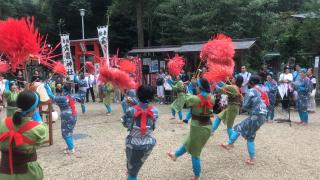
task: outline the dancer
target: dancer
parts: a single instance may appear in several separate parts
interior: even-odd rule
[[[80,74],[80,80],[76,74],[74,76],[74,82],[78,84],[79,88],[77,94],[75,96],[75,100],[80,103],[81,103],[81,107],[83,115],[86,111],[86,108],[85,101],[87,89],[88,85],[83,73]]]
[[[307,76],[306,78],[306,68],[305,70],[304,68],[300,70],[300,77],[299,81],[295,82],[294,85],[295,88],[298,94],[297,105],[299,116],[301,121],[296,123],[304,126],[308,124],[308,110],[307,112],[308,107],[309,97],[309,93],[311,93],[313,88],[310,80]]]
[[[76,110],[75,107],[75,103],[74,99],[70,96],[71,90],[71,86],[65,85],[63,86],[62,90],[57,90],[57,94],[53,95],[49,84],[46,83],[45,86],[47,93],[52,101],[60,108],[61,128],[62,136],[67,144],[67,148],[64,149],[64,153],[67,154],[73,154],[75,151],[73,139],[73,131],[76,124],[77,118]]]
[[[274,112],[276,101],[277,92],[278,92],[277,82],[273,79],[272,74],[268,74],[267,77],[267,81],[265,83],[270,104],[267,108],[268,108],[267,121],[268,122],[273,122],[274,116]]]
[[[197,89],[196,91],[197,87],[197,81],[195,77],[192,77],[191,82],[188,84],[187,89],[187,93],[194,95],[198,94],[196,93]],[[182,121],[187,124],[191,118],[192,116],[192,110],[190,107],[189,109],[185,119]]]
[[[134,89],[131,89],[127,90],[123,99],[121,103],[122,109],[124,114],[125,114],[128,108],[137,104],[138,104],[138,101],[136,95],[136,90]]]
[[[110,83],[106,83],[104,87],[103,86],[104,94],[103,102],[106,108],[106,113],[107,111],[106,115],[109,116],[111,115],[112,109],[111,104],[113,100],[114,94],[114,88],[112,84]]]
[[[225,125],[227,125],[227,133],[229,138],[229,140],[232,133],[232,128],[236,117],[239,113],[241,102],[243,98],[240,89],[242,86],[243,81],[243,77],[238,75],[232,79],[232,85],[228,85],[226,84],[219,90],[223,93],[227,95],[228,103],[227,107],[221,112],[218,114],[212,126],[212,134],[216,131],[220,124],[222,120]]]
[[[156,143],[156,140],[154,136],[153,132],[156,126],[155,125],[158,118],[158,110],[153,106],[148,105],[153,99],[154,95],[154,91],[151,86],[147,85],[143,85],[138,88],[137,93],[138,98],[140,102],[136,105],[128,108],[125,114],[122,118],[122,122],[124,127],[128,128],[129,134],[126,139],[126,148],[127,166],[128,180],[136,180],[138,173],[144,162],[147,159]]]
[[[1,180],[43,180],[43,173],[42,169],[37,161],[36,147],[43,143],[47,137],[48,129],[46,124],[41,122],[37,122],[32,120],[32,116],[37,108],[39,102],[39,98],[37,94],[31,91],[25,90],[18,95],[16,104],[19,110],[14,113],[13,118],[8,117],[0,123],[0,146],[1,152],[0,175]]]
[[[234,147],[233,145],[240,135],[247,140],[247,146],[249,157],[245,162],[250,165],[254,165],[255,161],[255,145],[254,141],[256,133],[265,121],[267,114],[267,109],[266,105],[261,98],[261,94],[257,89],[258,84],[261,82],[260,77],[254,75],[249,79],[249,84],[251,88],[245,96],[243,102],[242,107],[248,110],[250,114],[249,117],[244,120],[235,126],[232,131],[230,138],[226,144],[221,144],[222,148],[229,149]]]
[[[7,102],[6,112],[8,117],[12,117],[13,115],[17,109],[16,101],[19,93],[18,91],[18,87],[13,80],[9,83],[8,79],[7,81],[6,79],[5,86],[4,96]]]
[[[192,165],[194,174],[193,179],[198,180],[200,177],[201,170],[200,155],[203,148],[207,142],[210,137],[211,133],[211,122],[210,117],[212,113],[212,108],[215,101],[214,96],[210,95],[210,86],[208,80],[202,78],[198,80],[198,85],[197,90],[199,95],[197,96],[188,94],[185,98],[187,106],[192,108],[192,119],[190,127],[190,132],[185,142],[174,152],[168,152],[167,154],[171,160],[175,161],[181,156],[187,152],[192,156]]]
[[[178,123],[181,123],[183,118],[182,110],[185,103],[185,88],[183,83],[179,76],[177,76],[177,82],[176,82],[172,85],[173,91],[176,91],[177,93],[177,97],[173,103],[172,103],[170,107],[171,107],[172,116],[171,120],[175,119],[175,115],[177,111],[178,113],[179,118],[180,122]]]

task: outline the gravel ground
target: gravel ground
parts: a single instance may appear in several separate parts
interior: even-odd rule
[[[256,139],[257,161],[256,166],[247,166],[243,161],[247,156],[246,143],[243,138],[239,138],[234,149],[227,151],[218,146],[219,143],[226,141],[227,136],[226,132],[226,128],[222,123],[215,135],[214,134],[208,142],[201,155],[202,161],[202,179],[210,179],[227,180],[231,179],[244,180],[320,180],[320,119],[318,114],[310,114],[310,124],[306,127],[298,126],[294,124],[290,127],[288,123],[280,123],[264,124],[258,133]],[[127,133],[119,121],[121,114],[121,108],[119,104],[113,104],[114,111],[112,116],[106,116],[104,106],[98,103],[89,103],[87,108],[88,112],[84,115],[79,113],[77,125],[74,132],[76,136],[85,135],[89,136],[75,140],[76,150],[76,154],[69,156],[62,153],[66,145],[61,137],[60,124],[58,120],[54,125],[54,145],[41,147],[38,151],[38,159],[44,171],[45,179],[50,180],[110,180],[125,179],[126,175],[126,170],[124,144]],[[176,149],[186,136],[189,130],[188,125],[178,125],[169,120],[169,106],[165,105],[159,106],[160,116],[155,134],[158,142],[152,153],[142,168],[139,174],[139,179],[184,180],[190,179],[192,175],[191,158],[187,153],[176,162],[170,161],[166,156],[166,151]],[[292,121],[298,121],[298,117],[297,113],[292,113]],[[245,114],[237,117],[236,123],[245,118]],[[80,109],[78,105],[78,113]]]

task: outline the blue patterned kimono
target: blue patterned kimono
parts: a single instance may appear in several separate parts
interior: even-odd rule
[[[269,100],[270,104],[268,107],[268,112],[267,119],[273,120],[274,118],[274,111],[276,102],[276,98],[278,90],[277,83],[274,79],[272,79],[270,80],[265,82],[265,87],[266,85]]]
[[[74,81],[76,84],[77,82],[79,86],[79,90],[78,92],[74,97],[76,101],[82,104],[86,103],[85,102],[86,93],[88,85],[87,86],[87,81],[84,79],[79,80],[77,76],[75,76]]]
[[[305,79],[301,79],[301,77],[295,86],[296,91],[298,92],[297,107],[299,115],[301,122],[306,123],[308,123],[308,112],[307,112],[309,101],[309,92],[310,94],[313,88],[312,83],[308,77],[303,78]]]
[[[134,89],[129,89],[126,93],[126,95],[122,101],[121,104],[124,115],[125,114],[128,108],[132,106],[132,105],[127,103],[127,99],[126,98],[128,97],[132,99],[133,101],[133,105],[138,104],[138,101],[136,95],[136,90]]]
[[[71,137],[73,133],[73,130],[75,126],[77,120],[76,116],[73,116],[72,113],[71,107],[70,107],[68,98],[65,96],[54,96],[51,98],[54,103],[60,108],[61,126],[62,137],[64,138]]]
[[[307,111],[309,100],[309,94],[312,90],[312,84],[309,78],[307,77],[303,78],[305,79],[300,79],[295,87],[298,93],[297,106],[299,112],[306,111]]]
[[[235,126],[234,125],[234,130],[242,135],[246,140],[250,141],[254,141],[256,134],[257,131],[265,121],[266,120],[267,112],[267,108],[265,104],[261,99],[261,95],[255,88],[251,88],[246,94],[244,98],[243,104],[243,108],[248,110],[250,114],[249,117],[244,120]]]
[[[127,166],[128,174],[129,178],[135,179],[137,175],[145,160],[147,159],[156,143],[156,140],[153,133],[158,116],[158,111],[156,107],[151,107],[151,112],[153,112],[153,119],[147,116],[146,127],[146,131],[144,135],[141,132],[140,125],[141,117],[134,117],[134,113],[138,111],[133,107],[128,107],[128,108],[125,114],[122,118],[122,122],[124,126],[128,129],[129,133],[126,139],[126,146]],[[139,103],[137,106],[144,110],[148,108],[148,104],[144,103]]]
[[[77,118],[77,116],[72,114],[72,110],[71,106],[69,102],[69,98],[66,96],[58,94],[54,96],[48,84],[45,85],[45,86],[47,93],[52,101],[60,108],[61,126],[61,130],[62,136],[66,142],[67,145],[69,150],[73,150],[74,149],[73,136],[73,131],[76,124]],[[65,92],[65,94],[69,94],[69,92]]]
[[[79,92],[74,95],[74,99],[78,102],[82,104],[81,105],[82,113],[85,113],[86,111],[86,107],[85,103],[86,93],[88,85],[86,80],[84,78],[80,80],[79,80],[77,76],[75,74],[74,78],[74,82],[77,83],[78,83],[79,87]]]
[[[256,133],[265,121],[266,119],[267,113],[267,109],[266,104],[262,101],[260,92],[256,89],[255,88],[251,88],[246,94],[244,98],[243,104],[243,108],[247,109],[250,113],[249,117],[244,120],[235,126],[234,127],[232,134],[228,142],[228,144],[233,144],[237,140],[240,135],[246,139],[247,141],[247,147],[250,158],[250,159],[254,159],[255,157],[255,144],[254,140],[256,135]],[[258,86],[255,87],[259,88]]]

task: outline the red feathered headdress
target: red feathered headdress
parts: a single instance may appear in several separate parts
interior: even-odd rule
[[[100,68],[100,72],[98,80],[105,83],[109,82],[113,84],[115,86],[123,90],[126,89],[130,89],[135,88],[135,84],[134,79],[130,77],[128,73],[125,72],[118,69],[105,66],[103,66]]]
[[[223,34],[218,34],[213,40],[209,40],[201,49],[200,58],[207,63],[206,65],[209,71],[205,73],[204,76],[206,78],[210,81],[216,83],[220,81],[225,79],[227,77],[231,77],[233,73],[234,67],[235,64],[233,60],[235,52],[234,47],[234,45],[231,38]]]
[[[53,68],[53,72],[61,75],[65,77],[67,74],[66,68],[65,68],[64,64],[63,64],[60,62],[56,62]]]
[[[133,61],[126,59],[122,58],[119,62],[120,70],[130,73],[135,73],[136,69],[135,63]]]
[[[173,58],[169,59],[169,61],[167,65],[169,74],[175,77],[179,75],[180,74],[182,69],[185,64],[185,61],[183,57],[178,55],[177,53]]]
[[[95,67],[92,62],[89,61],[85,63],[85,67],[87,72],[90,74],[94,74],[95,72]]]
[[[46,43],[46,37],[44,38],[39,34],[38,30],[34,25],[34,17],[26,17],[19,19],[9,18],[6,20],[0,22],[0,52],[3,53],[7,60],[7,64],[10,65],[12,71],[15,72],[18,67],[24,67],[27,61],[31,60],[35,60],[48,67],[52,69],[57,63],[51,59],[61,55],[52,55],[58,45],[50,51]]]
[[[30,54],[37,55],[41,52],[41,41],[42,39],[37,30],[34,26],[34,18],[27,17],[29,18],[25,18],[17,19],[9,18],[4,21],[0,21],[0,52],[4,53],[8,59],[11,65],[12,70],[15,71],[18,66],[24,63],[29,60]]]
[[[10,69],[10,67],[7,63],[3,62],[0,61],[0,73],[5,73],[9,71]]]

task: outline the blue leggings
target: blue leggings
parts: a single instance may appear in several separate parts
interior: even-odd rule
[[[214,122],[213,122],[211,131],[214,132],[216,131],[219,126],[221,122],[221,119],[218,117],[216,117]],[[230,139],[233,132],[232,128],[227,128],[227,131],[229,139]]]
[[[308,112],[306,111],[299,111],[299,115],[301,122],[308,123]]]
[[[137,177],[133,176],[128,176],[127,180],[137,180]]]
[[[190,108],[188,112],[184,121],[186,123],[188,123],[189,119],[190,120],[192,116],[192,109]]]
[[[253,159],[255,156],[255,145],[254,140],[247,140],[247,147],[248,153],[251,159]],[[240,133],[235,131],[232,128],[231,131],[231,137],[229,139],[228,144],[234,144],[236,140],[237,140],[240,135]]]
[[[183,116],[182,111],[179,111],[178,114],[180,120],[182,120]],[[171,108],[172,116],[175,117],[176,112],[173,108],[172,110]]]
[[[73,138],[74,137],[70,136],[65,138],[64,139],[68,147],[68,150],[70,150],[74,149],[74,145]]]
[[[107,108],[107,113],[111,113],[112,111],[111,105],[106,105],[105,103],[105,107]]]
[[[196,177],[200,177],[201,171],[201,162],[200,157],[198,157],[192,156],[192,165],[194,174]],[[186,149],[184,145],[182,145],[176,150],[175,155],[177,158],[181,156],[186,153]]]
[[[86,111],[86,106],[83,102],[81,105],[82,113],[84,114]]]

